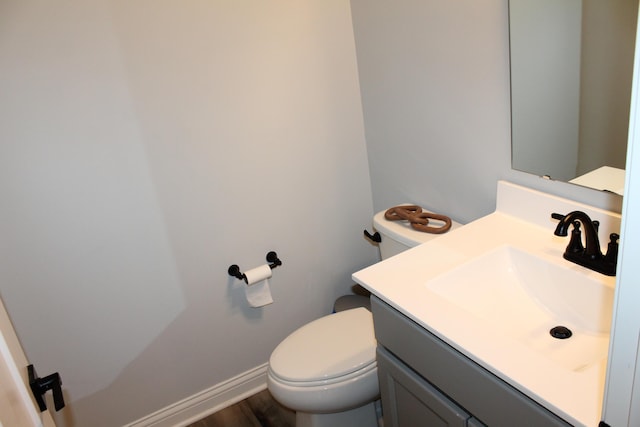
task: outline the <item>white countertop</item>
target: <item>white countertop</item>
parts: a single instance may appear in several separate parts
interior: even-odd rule
[[[615,284],[615,277],[606,277],[569,262],[561,258],[569,239],[552,235],[557,221],[550,219],[551,212],[567,213],[571,210],[584,210],[594,219],[601,219],[601,239],[606,248],[605,233],[619,229],[620,216],[501,181],[498,192],[498,209],[491,214],[421,245],[355,273],[353,277],[355,281],[430,332],[542,405],[574,425],[594,427],[600,421],[606,368],[606,354],[601,361],[580,370],[570,370],[531,350],[517,335],[497,336],[495,331],[469,313],[462,310],[426,286],[428,281],[497,247],[507,245],[535,253],[549,262],[559,264],[606,282],[612,288]]]
[[[612,192],[620,195],[624,195],[625,174],[625,170],[608,166],[603,166],[590,172],[575,178],[569,182],[591,188],[599,190]]]

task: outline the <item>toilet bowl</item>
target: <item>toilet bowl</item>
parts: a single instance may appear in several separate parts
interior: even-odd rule
[[[376,344],[371,313],[366,308],[355,308],[320,318],[296,330],[277,346],[270,358],[267,378],[269,389],[274,398],[284,405],[296,411],[297,427],[344,426],[359,427],[377,426],[377,418],[373,404],[379,395],[375,354]],[[370,403],[370,408],[360,409]]]
[[[296,427],[378,427],[378,417],[375,403],[379,396],[376,358],[376,347],[372,315],[368,309],[361,307],[338,312],[313,321],[296,330],[278,345],[270,357],[267,378],[268,389],[274,398],[285,406],[296,411]],[[382,260],[438,236],[419,232],[405,224],[384,220],[384,211],[374,216],[374,226],[382,237],[379,244]],[[452,228],[460,226],[454,222]]]

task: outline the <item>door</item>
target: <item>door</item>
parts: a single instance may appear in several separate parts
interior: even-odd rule
[[[31,426],[56,427],[48,410],[41,412],[36,405],[30,389],[27,368],[29,364],[18,340],[1,298],[0,299],[0,427],[33,427]]]

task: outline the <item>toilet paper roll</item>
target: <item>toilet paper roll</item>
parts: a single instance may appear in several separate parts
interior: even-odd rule
[[[256,283],[272,277],[272,270],[268,264],[263,264],[263,265],[247,271],[244,273],[249,286],[256,284]]]
[[[266,264],[250,270],[249,270],[244,273],[248,283],[245,287],[245,294],[248,302],[251,307],[261,307],[273,303],[273,301],[268,280],[272,275],[272,271],[268,264]]]

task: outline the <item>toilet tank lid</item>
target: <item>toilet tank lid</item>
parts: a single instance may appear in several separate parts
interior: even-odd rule
[[[296,330],[281,342],[272,353],[269,363],[271,371],[279,377],[285,380],[295,382],[309,382],[333,379],[354,372],[375,362],[376,341],[374,334],[372,314],[366,309],[361,307],[332,314],[313,321]]]
[[[388,210],[386,209],[374,215],[373,224],[375,229],[382,234],[384,234],[391,238],[408,247],[413,247],[431,240],[441,235],[442,234],[435,234],[418,231],[411,227],[410,223],[407,221],[390,221],[385,218],[385,212]],[[452,225],[450,231],[461,226],[462,225],[452,220]],[[426,212],[430,212],[428,209],[422,208]]]

